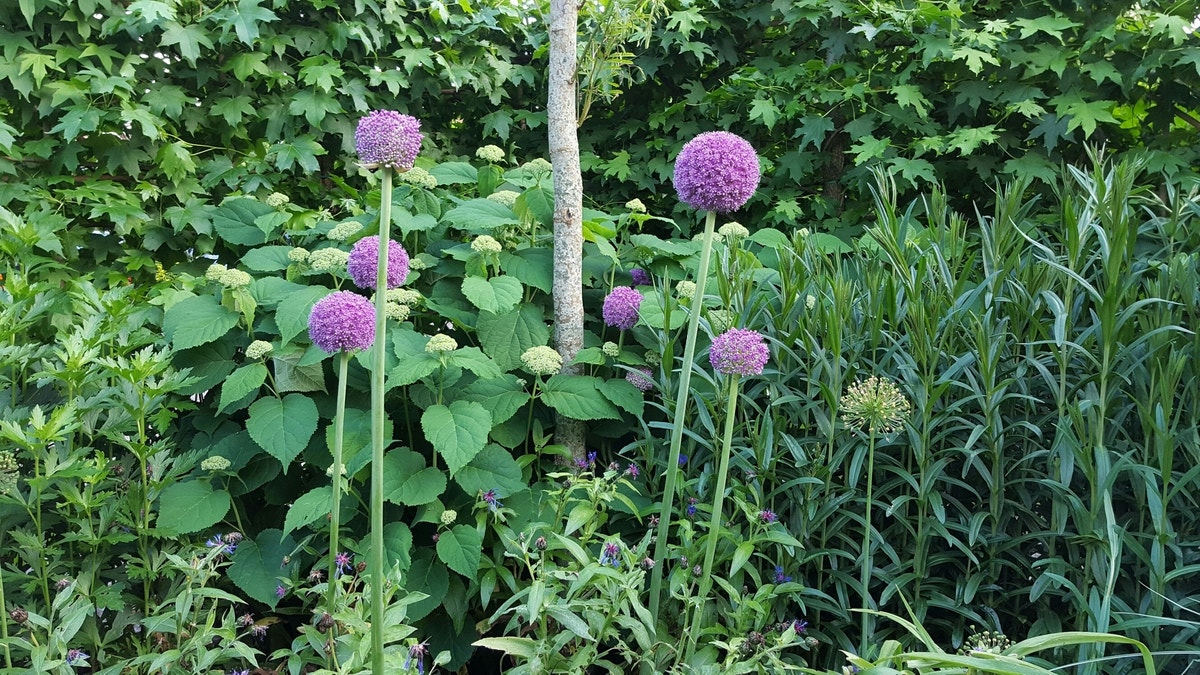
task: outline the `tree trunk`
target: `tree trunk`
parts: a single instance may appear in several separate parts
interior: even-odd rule
[[[549,54],[550,58],[547,106],[549,154],[553,167],[554,199],[554,274],[553,291],[555,338],[556,347],[565,363],[569,363],[583,346],[582,259],[582,185],[577,130],[577,40],[578,8],[575,0],[550,0]],[[577,459],[584,456],[585,424],[558,414],[555,431],[555,442],[566,446]],[[563,373],[575,373],[578,368],[565,365]]]

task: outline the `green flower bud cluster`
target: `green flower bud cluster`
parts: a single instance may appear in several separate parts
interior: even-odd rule
[[[11,493],[16,490],[19,473],[19,467],[12,452],[7,450],[0,451],[0,495]]]
[[[247,272],[236,269],[231,269],[220,263],[214,263],[205,271],[205,278],[210,281],[215,281],[228,288],[239,288],[247,286],[254,280]]]
[[[748,237],[750,233],[748,229],[739,223],[731,221],[722,225],[717,231],[721,237],[735,239]]]
[[[309,256],[308,263],[311,269],[316,272],[331,273],[343,272],[349,259],[349,253],[340,249],[334,248],[323,248],[312,252]]]
[[[247,346],[245,353],[248,360],[255,360],[260,359],[272,353],[273,349],[273,345],[269,342],[261,340],[256,340]]]
[[[426,353],[443,353],[453,351],[458,348],[458,344],[452,337],[439,333],[431,337],[425,347]]]
[[[202,470],[217,472],[226,470],[231,466],[231,462],[223,456],[215,455],[207,458],[202,461],[200,466]]]
[[[474,252],[481,254],[497,254],[501,252],[502,248],[499,242],[494,238],[488,235],[481,235],[472,240],[471,247]]]
[[[309,251],[301,247],[295,247],[290,249],[287,255],[289,262],[296,263],[302,263],[307,261],[310,255]]]
[[[490,163],[498,163],[504,160],[506,152],[503,149],[495,145],[486,145],[476,150],[476,157]]]
[[[609,341],[602,344],[601,350],[605,355],[614,358],[618,357],[621,351],[620,346],[616,343]]]
[[[284,206],[290,202],[290,199],[288,195],[278,192],[274,192],[267,196],[265,201],[268,206],[278,209]]]
[[[678,282],[675,288],[677,296],[682,299],[692,299],[696,290],[696,285],[693,281],[684,280]]]
[[[345,221],[334,226],[326,235],[329,240],[336,241],[344,241],[361,230],[363,226],[361,223],[353,221]]]
[[[511,190],[499,190],[488,195],[487,199],[497,202],[511,209],[514,207],[516,199],[519,197],[519,193]]]
[[[397,302],[385,302],[384,311],[387,318],[392,319],[398,322],[404,322],[410,317],[410,308]]]
[[[526,370],[535,375],[544,376],[556,374],[561,370],[563,363],[561,355],[554,349],[548,346],[536,346],[525,351],[520,358]]]
[[[438,186],[438,180],[425,169],[418,167],[414,167],[398,175],[400,181],[430,190]]]
[[[647,208],[641,200],[637,198],[634,198],[625,203],[625,208],[632,212],[639,213],[647,213]]]

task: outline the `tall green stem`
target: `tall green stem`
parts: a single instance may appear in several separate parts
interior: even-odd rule
[[[701,255],[695,283],[696,287],[692,300],[678,389],[675,401],[675,408],[664,492],[655,539],[654,556],[655,565],[652,571],[650,590],[650,614],[658,624],[661,589],[668,532],[673,513],[677,479],[680,470],[678,465],[688,402],[690,398],[690,380],[694,357],[699,317],[702,308],[716,217],[716,212],[709,212],[706,218]]]
[[[334,431],[332,475],[332,505],[330,517],[330,540],[327,603],[327,612],[334,613],[336,606],[337,594],[340,584],[336,583],[338,568],[336,559],[339,549],[340,517],[340,504],[343,487],[343,453],[347,372],[350,353],[344,351],[338,355],[338,382],[336,412]]]
[[[862,598],[861,639],[859,657],[868,658],[867,653],[868,646],[872,644],[871,635],[873,619],[867,610],[872,609],[869,587],[872,571],[871,541],[872,529],[871,520],[873,501],[873,484],[875,449],[875,430],[872,424],[869,434],[866,498],[864,517],[861,572],[860,577]]]
[[[712,586],[712,574],[717,544],[722,528],[724,495],[726,488],[736,410],[739,378],[736,374],[729,375],[728,400],[720,461],[716,479],[702,575],[699,583],[698,592],[699,605],[693,618],[693,626],[689,634],[689,639],[686,659],[689,663],[696,646],[707,602],[707,598]]]
[[[8,620],[7,614],[8,610],[4,593],[3,564],[3,560],[0,560],[0,612],[4,612],[0,616],[0,642],[2,642],[4,650],[4,661],[6,670],[12,670],[12,664],[10,650],[8,642],[9,637],[7,624]]]
[[[381,171],[381,195],[377,276],[375,299],[376,317],[373,368],[371,373],[372,417],[371,526],[369,565],[371,572],[371,632],[372,640],[371,671],[373,675],[384,675],[384,621],[383,588],[385,577],[384,562],[383,513],[383,467],[385,438],[384,384],[386,361],[386,321],[385,310],[391,215],[392,183],[392,170],[385,166]]]

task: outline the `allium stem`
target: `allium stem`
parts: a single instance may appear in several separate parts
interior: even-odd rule
[[[867,470],[866,502],[865,506],[863,536],[861,571],[860,576],[862,600],[861,633],[860,657],[867,658],[867,649],[872,643],[871,631],[873,620],[869,612],[872,608],[869,588],[869,584],[872,572],[871,543],[872,528],[871,523],[873,492],[874,459],[875,451],[875,429],[873,425],[869,429],[869,440]]]
[[[3,644],[5,669],[12,670],[12,663],[9,645],[7,606],[4,593],[3,565],[0,565],[0,612],[4,612],[0,616],[0,644]]]
[[[384,615],[383,588],[385,576],[384,566],[383,507],[383,477],[385,413],[384,408],[384,384],[387,342],[385,334],[386,326],[385,308],[392,200],[392,169],[385,167],[381,169],[381,194],[377,277],[378,285],[375,295],[376,329],[371,377],[372,403],[371,523],[369,567],[371,571],[371,630],[372,642],[371,669],[372,675],[384,675]]]
[[[339,549],[340,511],[340,503],[343,486],[342,478],[345,408],[348,363],[351,356],[350,352],[342,351],[337,356],[338,372],[338,382],[336,412],[334,431],[332,475],[332,506],[330,516],[330,542],[327,599],[327,611],[331,614],[335,613],[337,594],[339,584],[335,583],[337,579],[337,565],[335,559]]]
[[[650,613],[658,625],[661,590],[668,534],[673,517],[673,511],[677,480],[680,469],[678,465],[688,402],[690,398],[690,379],[694,360],[699,319],[702,307],[717,213],[711,211],[707,213],[702,241],[701,255],[697,271],[696,286],[692,300],[677,393],[664,492],[655,539],[654,558],[650,589]],[[671,364],[663,364],[669,368]]]
[[[696,647],[696,642],[702,626],[702,620],[707,604],[707,598],[712,586],[712,576],[715,554],[723,523],[723,503],[727,482],[738,394],[739,377],[736,373],[728,376],[729,381],[725,423],[719,467],[716,476],[716,484],[713,496],[713,502],[708,531],[703,569],[698,589],[698,605],[693,620],[693,626],[689,633],[689,639],[686,661],[690,663]]]

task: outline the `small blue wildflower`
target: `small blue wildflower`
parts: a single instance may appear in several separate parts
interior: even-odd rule
[[[683,467],[687,464],[688,460],[688,456],[685,454],[680,454],[678,460],[678,466]]]
[[[805,620],[801,620],[797,619],[792,622],[791,627],[797,634],[801,634],[807,632],[808,622]]]
[[[777,521],[777,516],[771,509],[767,509],[760,511],[759,516],[758,515],[760,521],[766,524],[771,524]]]
[[[502,505],[498,498],[497,489],[491,489],[484,493],[482,499],[487,504],[489,512],[496,512]]]
[[[609,542],[603,545],[602,553],[599,559],[599,565],[610,565],[615,568],[619,568],[620,564],[619,558],[621,550],[619,542]]]
[[[625,473],[632,479],[636,480],[640,475],[640,470],[636,463],[631,463],[626,467]]]
[[[415,661],[417,670],[420,675],[424,675],[425,671],[424,664],[424,659],[428,652],[428,642],[424,641],[411,647],[403,667],[406,671],[410,669]]]
[[[345,552],[340,552],[335,557],[336,573],[339,578],[344,572],[350,571],[351,565],[352,555]]]
[[[87,661],[90,657],[86,652],[80,649],[73,648],[68,650],[66,660],[67,664],[72,666],[79,665],[87,665]]]
[[[774,569],[774,583],[779,584],[791,582],[793,581],[793,577],[784,574],[784,569],[782,566],[776,565]]]
[[[693,497],[688,499],[688,505],[686,509],[686,514],[688,518],[692,518],[696,516],[697,510],[697,505],[696,507],[697,499]]]

